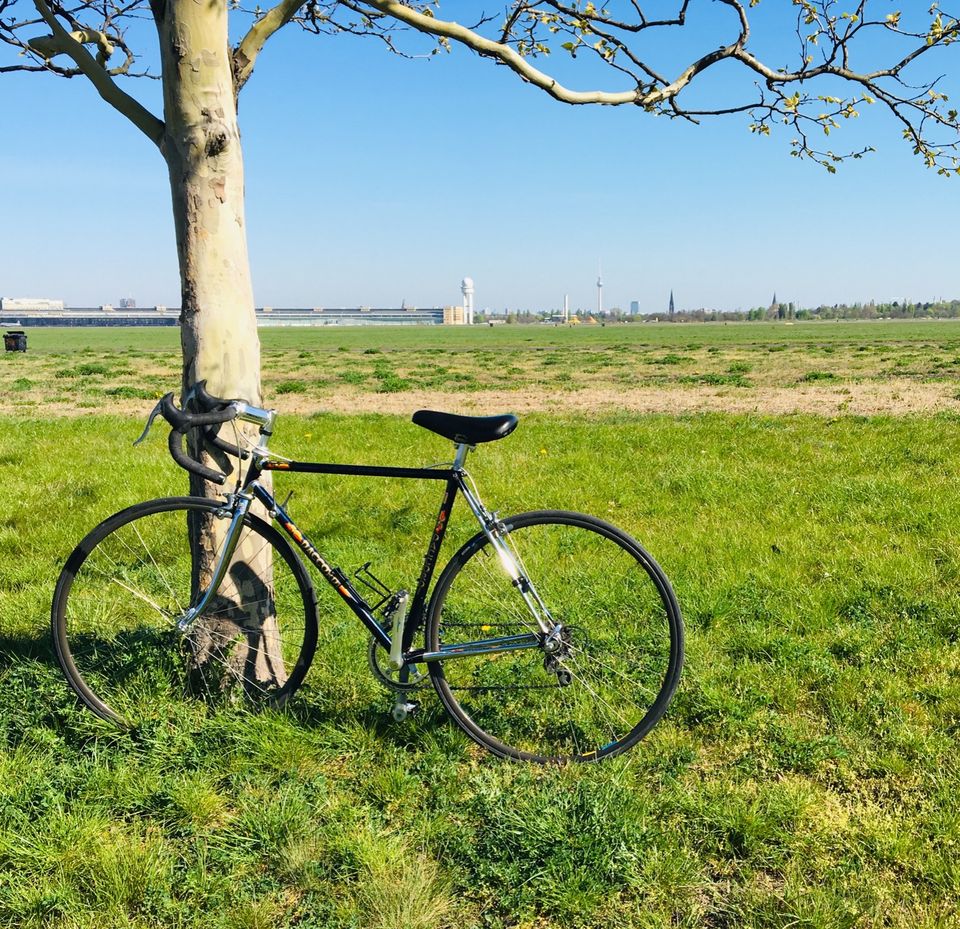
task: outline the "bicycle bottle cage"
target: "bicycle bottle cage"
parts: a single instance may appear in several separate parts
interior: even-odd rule
[[[383,605],[389,601],[393,594],[389,587],[373,574],[370,570],[371,562],[368,561],[355,571],[353,577],[371,591],[379,598],[375,604],[371,604],[371,612],[375,612],[380,609]]]

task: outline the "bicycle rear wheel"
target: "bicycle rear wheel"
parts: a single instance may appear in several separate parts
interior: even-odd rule
[[[166,498],[135,505],[108,518],[87,535],[70,556],[58,580],[52,606],[52,631],[58,659],[66,678],[85,705],[103,719],[130,726],[168,711],[171,703],[192,695],[213,703],[241,698],[256,704],[281,705],[302,682],[312,660],[317,638],[316,605],[312,584],[299,558],[277,530],[255,516],[247,515],[228,575],[203,615],[183,634],[176,622],[199,597],[197,572],[190,544],[190,527],[215,526],[223,504],[200,498]]]
[[[586,515],[559,511],[539,511],[504,519],[505,539],[555,623],[563,626],[559,650],[551,656],[542,646],[543,637],[523,597],[484,535],[478,534],[455,554],[439,579],[430,608],[426,633],[428,650],[532,632],[541,638],[541,647],[448,659],[430,663],[432,681],[449,714],[476,742],[497,755],[535,761],[593,761],[625,751],[642,739],[662,717],[679,681],[683,652],[683,630],[680,612],[668,580],[653,558],[630,536],[606,522]]]

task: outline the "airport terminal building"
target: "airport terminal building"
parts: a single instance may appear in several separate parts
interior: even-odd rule
[[[41,327],[178,326],[180,309],[163,306],[140,308],[133,306],[65,307],[63,301],[1,297],[0,302],[0,327]],[[398,308],[344,307],[286,308],[264,307],[256,309],[258,325],[262,327],[347,326],[372,325],[437,325],[452,322],[451,309],[442,307],[420,308],[402,306]]]

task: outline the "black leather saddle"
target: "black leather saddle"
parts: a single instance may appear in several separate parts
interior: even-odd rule
[[[472,445],[493,441],[508,436],[518,425],[518,418],[511,414],[482,417],[466,416],[428,410],[417,410],[412,417],[412,422],[456,443]]]

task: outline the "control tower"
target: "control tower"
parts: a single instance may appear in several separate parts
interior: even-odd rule
[[[602,270],[598,264],[597,293],[597,312],[598,316],[602,315],[603,310],[602,287],[603,289]]]
[[[463,296],[464,316],[464,323],[467,325],[473,325],[474,321],[474,284],[473,279],[469,277],[465,277],[462,281],[461,288]]]

